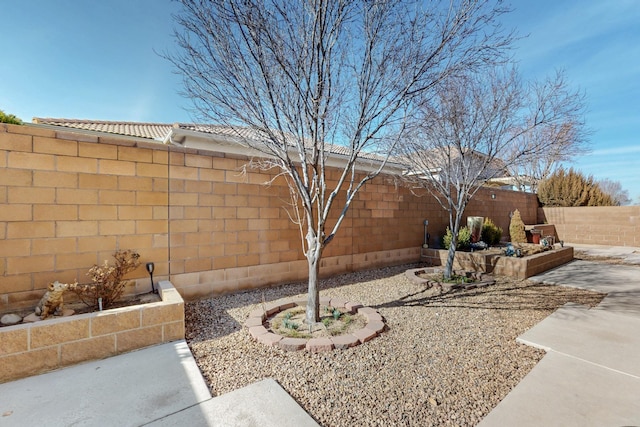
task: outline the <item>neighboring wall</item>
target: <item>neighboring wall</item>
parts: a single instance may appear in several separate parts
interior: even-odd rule
[[[556,232],[559,239],[572,243],[617,246],[631,246],[640,247],[640,206],[617,206],[613,207],[593,207],[539,208],[538,222],[551,224],[555,225]]]
[[[32,306],[40,298],[49,281],[87,281],[85,274],[92,265],[110,258],[116,249],[134,249],[140,253],[142,263],[155,262],[155,280],[170,279],[184,298],[190,298],[306,279],[307,265],[300,248],[300,231],[290,220],[285,208],[290,200],[288,189],[281,177],[266,185],[275,176],[254,171],[242,172],[248,158],[217,152],[186,149],[148,140],[53,130],[30,125],[22,126],[0,124],[0,313],[16,307]],[[423,240],[423,220],[428,219],[432,245],[438,241],[448,223],[448,216],[431,196],[418,196],[388,176],[380,176],[365,186],[354,201],[337,235],[325,251],[321,272],[326,275],[385,265],[417,261]],[[536,196],[511,191],[482,190],[470,204],[466,214],[491,217],[508,235],[509,213],[518,207],[526,224],[536,222]],[[138,293],[150,291],[149,276],[141,267],[130,275],[136,282],[127,292]],[[330,179],[336,179],[336,171],[330,171]],[[337,218],[336,208],[329,225]]]

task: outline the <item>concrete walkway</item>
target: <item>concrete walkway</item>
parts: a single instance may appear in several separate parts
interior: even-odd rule
[[[573,262],[529,279],[541,283],[572,286],[607,293],[603,301],[593,309],[570,302],[519,337],[519,342],[546,350],[547,354],[534,368],[479,425],[483,427],[516,425],[521,426],[640,426],[640,268],[635,266],[613,265],[584,261]],[[624,258],[633,263],[640,253],[639,248],[614,248],[576,246],[591,255]]]
[[[254,426],[319,426],[273,379],[267,379],[218,397],[212,398],[185,340],[151,347],[110,358],[78,365],[0,385],[0,427],[18,427],[42,425],[59,427],[76,426]]]

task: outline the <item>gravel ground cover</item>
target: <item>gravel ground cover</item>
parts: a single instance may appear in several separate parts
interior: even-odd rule
[[[605,295],[587,291],[498,277],[495,286],[441,294],[412,283],[403,275],[406,270],[421,265],[404,265],[342,275],[321,281],[321,295],[348,299],[378,309],[387,323],[387,330],[371,341],[350,349],[314,354],[304,351],[288,352],[254,342],[242,325],[251,310],[259,307],[263,299],[268,302],[286,297],[305,297],[306,283],[293,284],[206,299],[186,304],[186,338],[213,395],[220,395],[268,377],[274,378],[321,426],[384,426],[475,425],[494,408],[543,356],[545,352],[516,343],[515,338],[568,301],[595,306]]]

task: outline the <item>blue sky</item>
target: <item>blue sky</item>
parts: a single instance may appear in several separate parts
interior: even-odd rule
[[[177,12],[178,4],[165,0],[117,0],[97,1],[75,0],[0,0],[2,7],[0,38],[3,42],[0,60],[0,108],[29,122],[34,117],[52,117],[173,123],[191,121],[188,101],[180,96],[181,78],[172,73],[172,66],[156,53],[174,49],[172,30],[174,26],[171,14]],[[577,159],[572,166],[599,179],[607,178],[621,182],[634,201],[640,200],[640,24],[640,0],[539,0],[533,1],[513,0],[514,12],[504,18],[504,24],[526,37],[517,42],[514,55],[525,78],[543,78],[559,68],[564,69],[571,84],[586,92],[588,104],[587,123],[594,133],[591,137],[592,152]]]

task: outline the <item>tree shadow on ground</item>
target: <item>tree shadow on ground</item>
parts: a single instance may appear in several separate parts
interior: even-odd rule
[[[230,314],[231,310],[290,298],[300,295],[306,299],[308,288],[308,282],[294,282],[228,294],[213,296],[185,303],[185,324],[187,341],[192,343],[223,337],[238,331],[242,330],[243,324]],[[401,274],[409,268],[416,268],[419,264],[405,264],[405,265],[385,267],[342,274],[320,279],[318,286],[320,291],[332,290],[345,286],[368,282],[375,280],[383,280]]]
[[[496,284],[480,288],[468,289],[453,289],[449,292],[443,293],[427,289],[406,295],[398,299],[372,307],[376,309],[394,307],[441,307],[475,309],[506,310],[554,310],[568,302],[574,302],[592,307],[598,304],[607,295],[600,293],[562,286],[541,284],[525,281],[501,283],[499,279]]]

